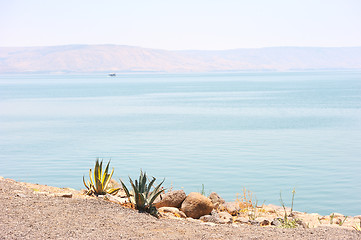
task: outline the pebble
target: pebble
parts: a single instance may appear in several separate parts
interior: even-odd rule
[[[72,198],[72,193],[55,193],[56,198],[57,197]]]
[[[26,195],[21,193],[18,193],[14,196],[22,198],[26,198],[27,196]]]

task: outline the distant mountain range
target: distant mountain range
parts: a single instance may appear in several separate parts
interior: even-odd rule
[[[0,47],[0,73],[75,73],[98,72],[197,72],[224,71],[280,71],[334,69],[340,70],[347,69],[361,69],[361,47],[337,47],[333,48],[311,47],[275,47],[251,49],[242,49],[211,51],[191,50],[173,51],[118,45],[68,45],[64,46],[34,47]]]

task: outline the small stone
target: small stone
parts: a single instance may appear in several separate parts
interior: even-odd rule
[[[119,184],[116,180],[115,180],[112,178],[108,184],[108,188],[121,188],[120,182]]]
[[[233,221],[233,219],[231,215],[227,212],[218,212],[214,210],[212,210],[211,215],[206,215],[201,217],[200,220],[204,221],[205,222],[213,222],[219,224],[223,224],[232,223]]]
[[[361,215],[358,215],[354,216],[354,218],[357,218],[361,220]]]
[[[309,225],[305,223],[305,222],[300,219],[294,219],[297,225],[298,226],[302,226],[304,228],[309,228]]]
[[[263,208],[262,209],[266,212],[272,213],[276,213],[276,211],[273,207],[265,205],[261,207]]]
[[[14,196],[22,198],[28,197],[27,196],[21,193],[18,193]]]
[[[218,221],[217,217],[213,215],[203,215],[205,216],[201,216],[200,219],[201,221],[206,222],[210,222],[217,223]]]
[[[112,202],[120,204],[123,204],[127,202],[127,199],[126,198],[122,198],[111,194],[107,194],[106,197],[106,199]],[[99,195],[98,197],[102,196],[106,196],[104,195]]]
[[[262,217],[259,217],[254,220],[258,221],[260,226],[266,226],[270,225],[270,221],[266,218]]]
[[[124,190],[120,189],[116,195],[117,196],[121,198],[127,198],[128,197]]]
[[[222,205],[227,212],[234,216],[238,215],[237,214],[241,209],[238,203],[234,202],[227,202],[223,204]]]
[[[210,215],[212,215],[218,217],[219,215],[218,216],[218,211],[215,209],[212,210]]]
[[[72,198],[72,193],[55,193],[56,198],[57,197]]]
[[[86,195],[88,191],[89,190],[83,189],[80,190],[81,194]]]
[[[216,192],[212,192],[209,196],[208,198],[211,200],[214,206],[214,207],[218,207],[220,204],[224,204],[225,202],[225,200],[219,196]]]
[[[5,180],[5,178],[1,176],[0,177],[1,182],[3,180]]]
[[[249,222],[249,220],[247,218],[243,217],[238,217],[235,219],[235,223],[236,222],[244,224],[248,224]]]
[[[272,225],[277,227],[282,225],[282,222],[280,218],[276,218],[272,220],[271,225]]]
[[[259,225],[259,222],[255,220],[251,220],[249,221],[251,225]]]
[[[227,212],[221,212],[218,214],[219,218],[219,222],[223,224],[226,223],[232,223],[233,221],[232,215]]]
[[[162,212],[168,213],[166,212],[172,213],[177,216],[182,218],[186,218],[187,217],[185,213],[181,211],[177,208],[173,207],[162,207],[158,209],[161,213]]]

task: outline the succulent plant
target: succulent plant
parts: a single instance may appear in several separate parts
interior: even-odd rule
[[[121,189],[119,188],[109,188],[108,185],[111,179],[114,172],[114,167],[111,172],[112,173],[108,173],[109,166],[110,162],[110,159],[104,171],[102,171],[102,166],[103,160],[101,160],[99,164],[99,158],[97,158],[96,161],[93,174],[92,169],[89,170],[89,175],[90,181],[85,182],[84,175],[83,178],[83,182],[85,186],[87,189],[87,195],[93,195],[91,194],[98,195],[112,194],[114,195]]]
[[[153,204],[155,200],[165,189],[161,189],[161,185],[163,184],[164,180],[152,190],[153,185],[157,178],[153,178],[147,185],[147,177],[146,173],[141,171],[139,179],[134,181],[129,177],[130,182],[132,189],[130,192],[124,183],[120,178],[120,181],[126,194],[130,201],[134,206],[137,210],[144,211],[151,213],[153,215],[157,216],[157,210]]]

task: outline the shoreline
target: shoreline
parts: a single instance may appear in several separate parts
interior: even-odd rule
[[[222,224],[196,219],[178,217],[171,213],[160,210],[161,215],[159,219],[144,213],[125,207],[111,199],[106,200],[102,197],[85,196],[81,191],[69,188],[60,188],[44,185],[20,182],[11,179],[0,177],[0,202],[3,206],[1,212],[0,231],[4,234],[0,238],[8,239],[31,238],[43,238],[47,236],[58,239],[67,238],[72,240],[72,236],[67,235],[70,230],[74,233],[74,238],[87,239],[96,237],[105,228],[112,233],[111,238],[115,236],[114,229],[124,228],[119,238],[131,239],[199,239],[210,233],[210,239],[219,238],[219,233],[222,239],[253,239],[257,237],[264,239],[316,239],[338,239],[343,238],[356,239],[361,237],[361,233],[352,228],[352,224],[360,224],[361,216],[348,217],[342,226],[336,225],[336,219],[342,216],[335,215],[333,224],[329,223],[330,219],[326,217],[320,221],[315,219],[322,215],[300,213],[295,210],[293,214],[311,217],[309,224],[290,229],[281,228],[269,225],[263,227],[249,222],[241,222],[233,221],[232,223]],[[281,211],[279,206],[266,205],[256,210],[265,215],[273,211]],[[89,236],[84,233],[93,221],[100,225],[91,231]],[[134,231],[133,227],[139,229],[139,221],[143,221],[144,229],[133,238]],[[49,228],[66,234],[62,236],[49,235]],[[38,227],[33,230],[25,229],[22,225],[30,223],[33,227],[35,223]],[[43,217],[47,214],[52,215],[50,222]],[[168,231],[172,232],[171,236],[163,234]],[[77,221],[75,230],[72,221]],[[164,229],[155,232],[151,229]],[[106,223],[109,219],[113,219],[110,223]],[[70,223],[67,217],[72,217]],[[51,221],[55,220],[59,226]],[[49,212],[43,213],[49,208]],[[127,223],[132,220],[132,224]],[[266,219],[267,217],[258,216]]]

